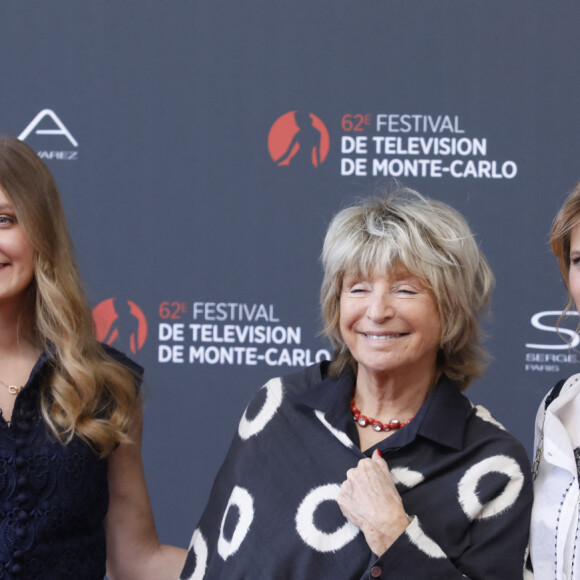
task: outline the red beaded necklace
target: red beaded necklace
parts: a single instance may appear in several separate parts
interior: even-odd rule
[[[387,432],[394,429],[398,429],[404,427],[411,421],[413,417],[409,418],[406,422],[401,422],[397,419],[393,419],[387,423],[383,423],[373,418],[362,415],[358,408],[356,407],[354,399],[354,392],[350,403],[350,407],[353,414],[353,417],[359,426],[364,427],[371,425],[376,432],[380,432],[382,431]]]

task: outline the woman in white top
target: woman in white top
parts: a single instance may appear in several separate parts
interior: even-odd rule
[[[537,414],[535,434],[534,489],[535,498],[533,508],[530,541],[530,552],[535,578],[542,580],[556,579],[561,580],[580,579],[579,471],[580,463],[580,373],[556,384],[543,400]],[[550,239],[553,252],[558,258],[564,281],[570,296],[565,312],[574,306],[580,307],[580,182],[568,197],[554,220]]]

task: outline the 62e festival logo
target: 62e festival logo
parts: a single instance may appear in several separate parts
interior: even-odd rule
[[[130,300],[119,300],[115,298],[109,298],[96,306],[93,310],[93,317],[97,339],[105,344],[113,345],[122,352],[135,354],[143,348],[147,337],[148,329],[146,317],[143,312],[136,303]]]
[[[341,176],[420,177],[439,178],[443,177],[462,178],[513,179],[518,173],[517,164],[512,160],[488,159],[488,140],[484,137],[472,137],[464,127],[459,116],[447,114],[381,113],[377,114],[347,114],[342,117],[341,159]]]
[[[490,149],[487,137],[471,136],[458,115],[448,114],[390,113],[348,113],[341,116],[340,123],[340,176],[405,177],[499,179],[514,179],[518,172],[516,161],[490,158]],[[279,166],[319,167],[327,157],[330,146],[329,132],[320,118],[313,114],[294,110],[281,115],[271,126],[268,136],[268,150],[273,161]]]
[[[275,121],[268,134],[268,150],[273,161],[279,166],[297,166],[318,168],[325,160],[328,154],[330,143],[329,133],[325,125],[319,117],[312,113],[306,113],[298,110],[294,110],[284,114]]]
[[[305,348],[302,344],[302,327],[281,324],[273,304],[258,303],[163,301],[158,306],[159,321],[157,329],[157,363],[254,366],[260,364],[291,367],[308,366],[321,360],[330,359],[330,352],[324,348]],[[137,354],[144,346],[148,333],[147,318],[139,306],[131,300],[110,298],[99,303],[93,310],[93,316],[97,339],[127,354]]]

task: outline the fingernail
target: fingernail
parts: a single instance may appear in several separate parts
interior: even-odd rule
[[[382,453],[381,453],[380,449],[377,449],[377,452],[380,457],[382,457]]]

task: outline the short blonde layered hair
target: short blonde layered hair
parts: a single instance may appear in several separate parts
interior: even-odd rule
[[[96,340],[92,316],[80,277],[59,194],[54,180],[47,166],[29,146],[14,137],[1,137],[0,142],[0,185],[13,203],[18,221],[22,226],[33,246],[35,259],[34,278],[29,290],[30,310],[23,319],[27,319],[26,328],[22,329],[32,342],[48,353],[52,371],[49,383],[44,385],[41,395],[41,410],[44,419],[57,438],[65,443],[76,435],[87,441],[102,457],[111,452],[119,442],[127,440],[127,434],[136,411],[137,395],[134,376],[127,368],[110,357]]]
[[[324,276],[321,291],[321,304],[325,330],[335,349],[329,372],[333,376],[338,376],[349,363],[356,369],[356,363],[340,335],[340,301],[344,276],[365,276],[391,273],[400,265],[421,279],[434,297],[440,318],[441,330],[438,370],[455,380],[463,390],[485,370],[489,357],[481,344],[482,332],[478,316],[489,303],[495,278],[465,219],[453,208],[441,202],[429,199],[410,189],[402,189],[381,197],[365,199],[359,204],[340,211],[330,223],[323,246],[322,257]]]

